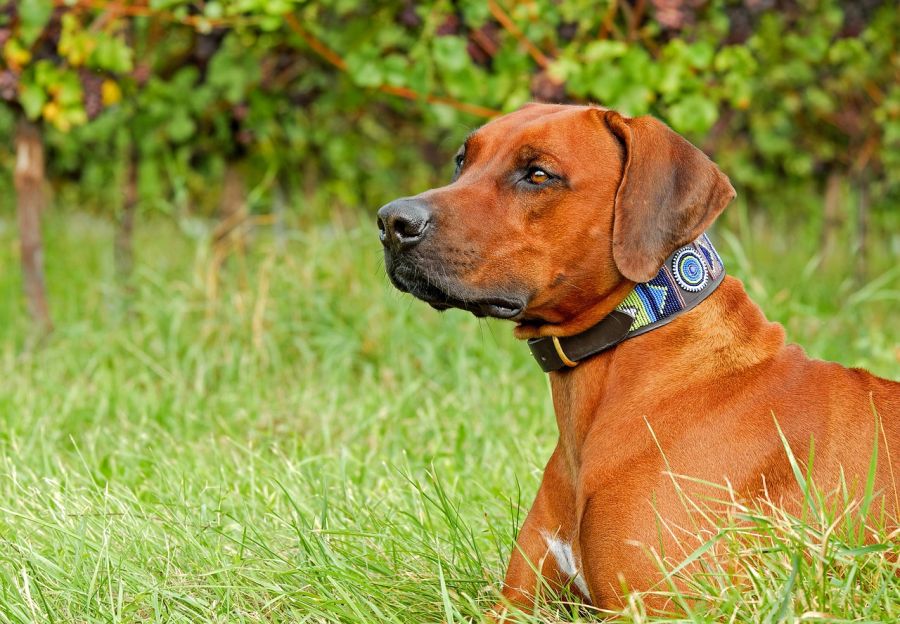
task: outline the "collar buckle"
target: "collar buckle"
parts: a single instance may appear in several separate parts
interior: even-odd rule
[[[564,365],[570,368],[573,368],[577,366],[579,362],[571,360],[567,357],[563,349],[557,336],[552,336],[551,339],[557,355]]]

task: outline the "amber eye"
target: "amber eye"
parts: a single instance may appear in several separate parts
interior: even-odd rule
[[[549,174],[541,169],[537,168],[533,168],[528,172],[527,179],[531,184],[537,185],[541,185],[547,182],[550,178]]]

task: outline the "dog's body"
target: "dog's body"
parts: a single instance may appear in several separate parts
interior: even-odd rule
[[[532,569],[520,552],[539,562],[547,546],[546,531],[571,545],[576,562],[580,560],[592,603],[606,608],[618,606],[623,581],[632,589],[668,589],[657,585],[662,573],[647,551],[670,557],[670,566],[688,557],[702,543],[679,532],[696,535],[698,527],[709,529],[699,514],[687,515],[692,503],[704,506],[712,499],[728,499],[728,493],[671,475],[681,475],[716,484],[730,484],[739,500],[764,496],[796,514],[801,494],[776,425],[780,427],[799,463],[804,466],[815,440],[813,482],[825,491],[835,491],[842,472],[857,501],[862,497],[874,443],[876,405],[884,428],[879,438],[879,463],[875,490],[887,495],[886,505],[896,517],[900,461],[894,461],[893,474],[887,447],[895,460],[900,460],[900,385],[831,363],[808,359],[799,347],[785,344],[782,327],[767,321],[736,279],[728,278],[704,303],[674,322],[584,361],[569,372],[550,374],[560,439],[548,466],[535,504],[522,529],[506,581],[507,596],[522,601],[533,589]],[[554,566],[560,557],[545,560],[543,575],[562,583],[570,580]]]
[[[804,466],[813,446],[812,481],[827,493],[842,487],[858,500],[863,496],[877,434],[878,450],[875,478],[876,508],[891,526],[897,526],[900,471],[900,384],[807,357],[799,347],[785,344],[783,328],[767,321],[736,279],[728,277],[704,300],[672,321],[550,375],[553,399],[560,435],[533,506],[518,536],[503,591],[511,602],[532,601],[540,574],[557,587],[568,584],[599,608],[619,607],[624,589],[660,589],[661,572],[654,556],[682,560],[699,544],[681,538],[707,526],[706,515],[692,512],[687,500],[763,499],[797,511],[802,496],[781,436]],[[453,184],[384,206],[378,213],[389,273],[394,284],[441,309],[451,306],[516,321],[519,338],[578,335],[607,317],[639,283],[651,279],[670,253],[700,236],[734,195],[728,180],[703,154],[660,123],[649,118],[628,119],[600,108],[532,105],[488,124],[468,138]],[[712,484],[728,484],[728,493]]]

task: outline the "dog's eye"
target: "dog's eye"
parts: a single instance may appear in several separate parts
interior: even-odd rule
[[[534,185],[541,185],[545,183],[550,180],[550,175],[542,169],[538,168],[531,168],[527,174],[527,178],[528,182]]]
[[[455,171],[454,175],[458,175],[460,172],[463,166],[465,158],[464,159],[464,154],[461,153],[456,155],[454,159],[455,163]]]

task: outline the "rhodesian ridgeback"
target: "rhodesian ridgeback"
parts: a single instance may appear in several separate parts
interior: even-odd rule
[[[456,157],[456,171],[451,184],[387,204],[377,212],[388,275],[395,286],[441,310],[453,307],[515,322],[515,336],[527,340],[540,367],[549,373],[559,437],[509,563],[502,594],[513,604],[533,601],[541,576],[552,587],[567,586],[598,608],[620,608],[625,591],[659,589],[663,573],[654,556],[686,556],[678,536],[681,529],[698,526],[684,498],[723,498],[710,484],[726,484],[736,500],[766,499],[788,509],[798,509],[802,494],[787,449],[805,466],[811,449],[815,450],[810,477],[824,493],[840,488],[862,498],[876,443],[875,505],[890,528],[897,524],[900,471],[900,385],[859,370],[808,358],[799,346],[786,344],[784,328],[767,320],[737,279],[729,276],[705,232],[736,194],[726,176],[698,149],[654,117],[629,118],[599,107],[532,104],[488,123],[470,135]]]

